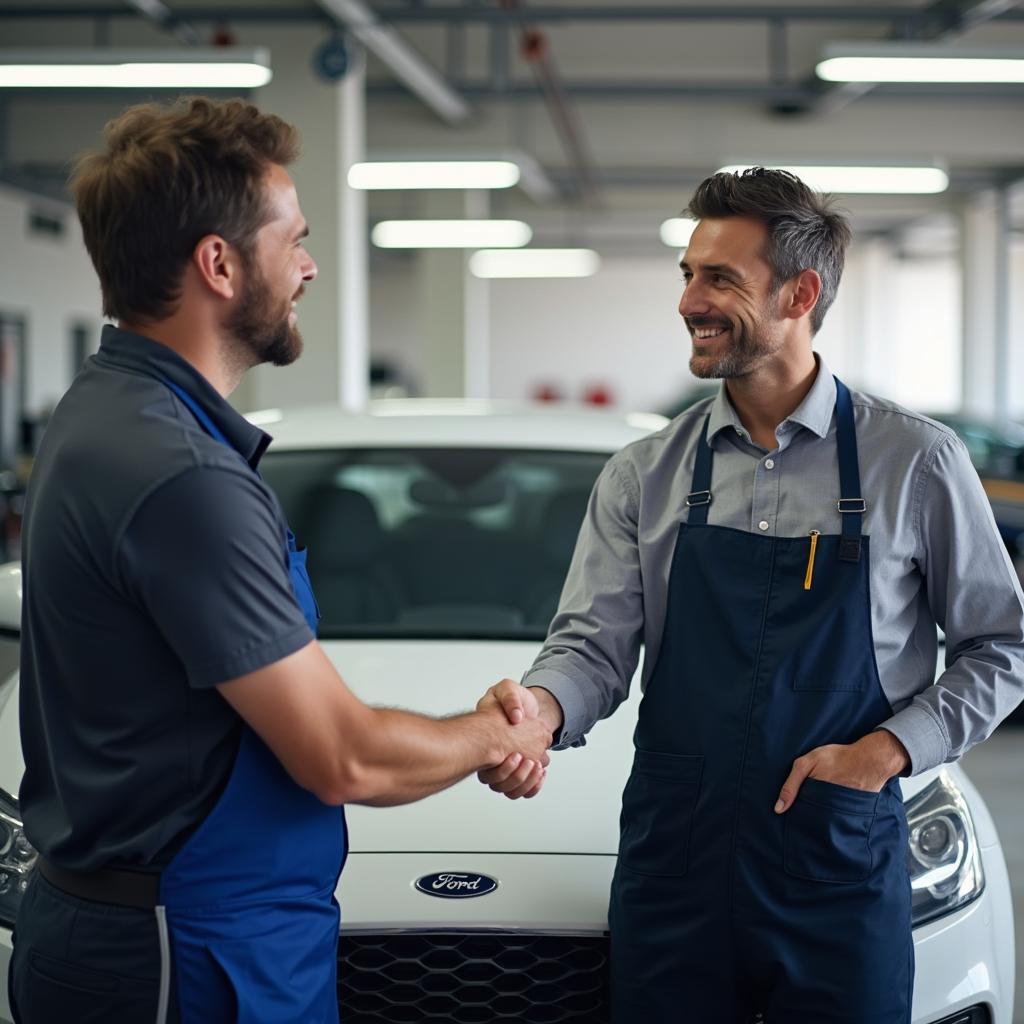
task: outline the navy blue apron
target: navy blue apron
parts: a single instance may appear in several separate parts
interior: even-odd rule
[[[245,725],[231,777],[217,804],[161,875],[161,894],[170,936],[181,1024],[299,1024],[334,1024],[338,1020],[336,974],[339,910],[333,895],[347,851],[344,808],[330,807],[292,780],[270,749]],[[288,562],[293,590],[308,623],[315,633],[319,615],[306,567],[306,550],[297,551],[294,535],[287,531]],[[163,380],[185,403],[208,434],[231,449],[231,444],[189,394],[169,380]]]
[[[612,942],[612,1018],[615,1024],[741,1024],[760,1011],[768,1024],[909,1024],[913,974],[906,822],[898,783],[891,779],[878,795],[808,778],[788,812],[776,816],[773,807],[794,759],[822,744],[854,742],[893,714],[878,678],[871,627],[868,537],[861,534],[864,513],[850,392],[837,380],[836,426],[841,500],[821,494],[819,529],[804,537],[773,537],[707,524],[714,461],[704,420],[685,522],[681,523],[671,569],[665,629],[657,661],[641,702],[633,767],[623,795],[620,845],[609,914]]]

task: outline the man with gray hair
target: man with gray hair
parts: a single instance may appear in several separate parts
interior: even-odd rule
[[[585,733],[624,700],[644,642],[646,654],[633,769],[623,795],[622,833],[610,909],[614,1022],[742,1024],[760,1012],[766,1024],[910,1024],[913,980],[907,824],[897,779],[954,760],[991,732],[1021,699],[1024,678],[1024,599],[965,448],[949,429],[882,399],[851,391],[830,373],[812,345],[841,277],[850,228],[827,200],[785,171],[754,168],[739,174],[718,173],[701,184],[688,207],[699,223],[681,263],[685,285],[679,309],[692,338],[691,372],[724,381],[720,392],[611,458],[595,487],[546,645],[520,687],[503,681],[485,696],[512,716],[540,714],[563,747],[583,744]],[[480,778],[512,798],[537,792],[538,784],[508,762]],[[947,669],[935,680],[936,622],[947,637]]]

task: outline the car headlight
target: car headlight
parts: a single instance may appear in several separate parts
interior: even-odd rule
[[[909,837],[907,858],[912,888],[912,925],[916,927],[959,909],[980,896],[984,888],[984,878],[978,843],[972,818],[963,795],[947,773],[943,772],[935,781],[906,803]]]
[[[0,923],[12,928],[17,914],[17,910],[28,883],[28,877],[37,860],[37,853],[24,834],[18,801],[0,788]]]

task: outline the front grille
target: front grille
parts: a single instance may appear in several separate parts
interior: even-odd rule
[[[981,1006],[975,1006],[948,1017],[936,1022],[936,1024],[990,1024],[991,1020],[991,1016],[987,1007]]]
[[[561,1024],[565,1022],[607,1023],[607,938],[506,933],[407,933],[374,935],[342,935],[339,943],[338,984],[340,1013],[342,1024],[416,1024],[438,1020],[455,1024]]]

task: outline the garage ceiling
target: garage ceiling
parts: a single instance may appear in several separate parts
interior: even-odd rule
[[[902,235],[950,224],[963,195],[1024,178],[1024,86],[832,86],[814,80],[813,68],[826,42],[925,39],[960,47],[1019,47],[1024,53],[1024,3],[1005,0],[909,0],[852,4],[821,0],[789,2],[617,4],[596,0],[527,3],[522,0],[384,0],[366,5],[430,62],[470,107],[470,117],[457,127],[440,120],[371,56],[368,67],[368,147],[371,155],[404,152],[456,156],[510,149],[528,153],[541,164],[559,193],[541,209],[519,189],[495,198],[494,213],[528,215],[540,244],[590,243],[632,252],[646,249],[659,221],[678,212],[697,181],[723,164],[743,162],[836,163],[942,163],[951,175],[951,191],[936,197],[851,197],[845,202],[860,232]],[[337,28],[316,0],[218,0],[203,5],[192,1],[0,0],[0,47],[185,46],[191,41],[208,43],[216,32],[273,48],[282,31],[308,32],[310,56]],[[0,97],[0,177],[41,192],[60,194],[74,149],[61,150],[66,119],[112,113],[136,96],[12,93]],[[372,218],[409,211],[409,196],[376,194],[369,200]]]

